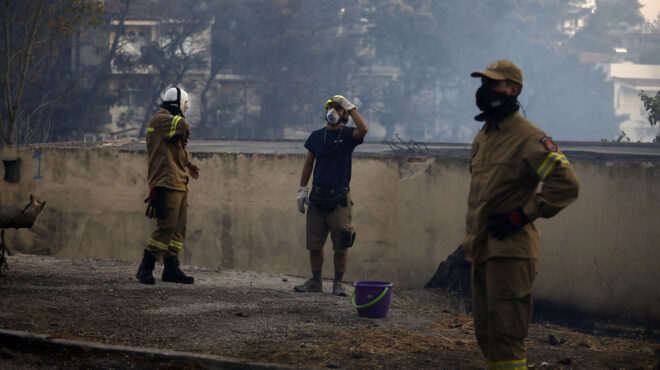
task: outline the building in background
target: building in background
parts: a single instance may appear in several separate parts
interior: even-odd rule
[[[649,95],[655,95],[660,89],[660,65],[646,65],[627,63],[616,63],[605,65],[605,71],[613,83],[614,95],[614,104],[616,115],[626,115],[625,121],[620,124],[620,128],[631,141],[640,141],[645,142],[652,141],[658,134],[658,128],[650,125],[648,121],[648,115],[644,109],[639,94],[642,90]]]
[[[160,100],[160,93],[174,83],[190,92],[192,104],[190,112],[193,121],[201,112],[193,105],[199,103],[196,96],[208,77],[211,64],[211,39],[214,17],[206,11],[206,6],[203,1],[195,2],[165,0],[159,1],[148,1],[105,0],[104,5],[108,22],[90,34],[75,40],[72,50],[72,69],[87,86],[107,92],[102,99],[107,99],[109,108],[104,121],[94,127],[96,131],[85,134],[85,140],[96,140],[137,137]]]
[[[634,142],[652,142],[658,134],[658,128],[650,125],[648,121],[648,114],[645,110],[639,94],[643,91],[649,96],[654,95],[660,90],[660,32],[657,27],[649,23],[645,23],[620,30],[612,31],[611,36],[615,41],[617,46],[608,53],[586,52],[580,53],[579,60],[584,63],[593,63],[598,66],[604,71],[606,79],[612,83],[613,95],[613,104],[616,115],[624,117],[623,121],[618,125],[621,132],[621,139]]]

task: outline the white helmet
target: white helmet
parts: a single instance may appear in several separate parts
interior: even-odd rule
[[[189,106],[188,94],[186,91],[177,87],[174,87],[167,89],[163,96],[163,102],[168,102],[179,107],[183,113],[185,113],[186,107],[187,102]]]

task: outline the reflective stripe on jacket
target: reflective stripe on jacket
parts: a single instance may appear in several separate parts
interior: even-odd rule
[[[494,126],[488,123],[478,132],[473,142],[470,164],[471,180],[466,221],[467,234],[462,244],[465,249],[467,259],[475,263],[483,262],[493,257],[538,258],[540,242],[540,235],[534,224],[530,223],[506,236],[503,240],[495,239],[487,230],[488,215],[509,212],[519,207],[532,220],[541,217],[552,217],[576,199],[578,194],[579,186],[576,176],[568,160],[544,132],[516,112]],[[536,192],[540,182],[543,183],[540,191]]]
[[[188,139],[190,135],[190,127],[183,117],[171,115],[166,109],[161,108],[153,116],[147,129],[146,140],[148,156],[148,179],[150,188],[161,187],[183,191],[187,190],[188,178],[189,174],[187,168],[189,153],[183,145],[183,141]]]

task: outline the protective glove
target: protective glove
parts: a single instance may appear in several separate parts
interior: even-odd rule
[[[487,228],[490,233],[496,238],[500,240],[504,239],[507,234],[519,229],[532,221],[524,214],[521,207],[516,209],[507,213],[493,214],[488,217]]]
[[[305,212],[305,204],[309,204],[308,190],[308,186],[302,186],[298,188],[298,192],[297,201],[299,211],[304,214]]]
[[[349,112],[357,107],[347,99],[344,97],[340,95],[336,95],[331,98],[331,100],[341,105],[343,109],[347,112]]]
[[[149,196],[143,201],[148,204],[147,205],[145,213],[145,216],[149,218],[165,218],[166,212],[164,201],[164,197],[162,191],[157,187],[155,187],[150,190]]]

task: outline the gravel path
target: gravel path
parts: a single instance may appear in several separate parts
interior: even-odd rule
[[[460,368],[482,368],[486,365],[475,343],[473,327],[459,300],[445,294],[421,289],[401,290],[394,286],[392,305],[386,319],[360,319],[347,297],[336,297],[331,294],[331,282],[325,282],[323,294],[294,293],[291,287],[304,281],[301,277],[183,266],[184,271],[196,278],[195,284],[187,286],[160,282],[161,266],[156,267],[157,284],[153,286],[138,284],[134,276],[138,263],[123,261],[24,255],[9,256],[7,276],[0,279],[0,328],[45,334],[58,338],[109,344],[216,355],[252,361],[303,366],[358,369],[371,368],[405,369]],[[528,364],[540,368],[660,368],[660,346],[650,341],[585,334],[552,324],[534,323],[530,331]],[[111,364],[71,356],[55,361],[58,353],[39,351],[0,342],[0,368],[24,369],[79,368],[141,368],[134,358],[112,359]]]

